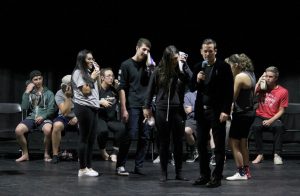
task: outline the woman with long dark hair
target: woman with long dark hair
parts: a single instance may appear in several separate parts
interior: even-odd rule
[[[99,96],[98,83],[100,72],[99,67],[95,61],[93,57],[92,52],[84,49],[78,53],[77,57],[76,66],[73,72],[72,77],[72,81],[74,92],[74,111],[79,123],[79,147],[78,152],[80,169],[79,167],[78,175],[79,177],[84,176],[98,176],[99,174],[97,171],[93,170],[91,165],[92,159],[93,146],[95,139],[96,135],[97,121],[97,115],[99,107]]]
[[[160,153],[161,174],[160,181],[165,182],[167,179],[167,171],[170,139],[171,133],[173,139],[176,176],[176,180],[187,180],[182,177],[182,141],[184,134],[184,119],[185,115],[183,107],[184,94],[186,85],[190,80],[192,73],[186,63],[186,56],[180,55],[178,49],[172,45],[165,48],[163,55],[158,67],[154,71],[152,75],[148,86],[144,109],[143,112],[146,119],[152,118],[151,107],[151,103],[154,96],[156,95],[156,102],[155,100],[156,107],[155,118],[160,144]],[[183,66],[179,66],[179,63],[183,63]]]

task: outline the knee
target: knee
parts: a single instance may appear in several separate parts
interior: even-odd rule
[[[188,136],[192,136],[193,132],[191,128],[189,127],[185,127],[185,134]]]
[[[52,131],[51,127],[46,127],[42,129],[43,131],[45,136],[50,136],[52,132]]]
[[[25,125],[20,124],[16,127],[15,132],[15,134],[18,136],[24,135],[24,133],[28,131],[28,130]]]
[[[61,123],[54,123],[53,126],[53,132],[56,133],[60,132],[64,129],[64,125]]]

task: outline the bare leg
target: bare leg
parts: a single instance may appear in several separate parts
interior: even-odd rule
[[[247,138],[242,138],[240,143],[240,147],[243,159],[243,164],[244,166],[247,165],[249,166],[249,155],[248,146],[248,142]]]
[[[195,143],[195,139],[193,135],[193,130],[189,127],[185,127],[185,132],[187,143],[190,145],[194,145]]]
[[[27,141],[24,135],[28,130],[27,126],[21,123],[16,127],[15,134],[16,132],[16,138],[18,143],[21,147],[22,151],[22,156],[17,159],[16,158],[16,162],[28,161],[29,159],[29,155],[27,145]]]
[[[45,144],[44,160],[46,162],[50,162],[51,160],[51,156],[49,154],[49,150],[51,142],[52,125],[53,124],[47,123],[43,126],[43,128],[42,129],[44,133],[44,146]]]
[[[58,155],[59,151],[59,148],[61,140],[61,131],[65,130],[64,129],[64,126],[62,122],[56,121],[58,122],[55,122],[53,126],[52,137],[52,147],[53,155]]]
[[[243,167],[244,166],[243,163],[243,158],[242,154],[240,150],[240,140],[235,139],[231,138],[229,138],[229,142],[230,142],[234,157],[237,168]]]

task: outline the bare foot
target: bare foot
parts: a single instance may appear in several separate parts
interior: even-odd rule
[[[109,159],[109,155],[106,151],[106,149],[101,149],[100,152],[101,155],[104,160],[108,160]]]
[[[117,155],[113,154],[110,156],[111,161],[113,162],[117,162]]]
[[[256,159],[252,161],[253,164],[257,164],[262,162],[264,158],[262,154],[259,154],[256,158]]]
[[[29,158],[28,154],[23,154],[21,157],[15,160],[17,162],[29,161]]]

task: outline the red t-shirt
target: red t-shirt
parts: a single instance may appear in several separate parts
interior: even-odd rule
[[[288,107],[288,90],[283,87],[279,85],[278,86],[278,87],[269,91],[263,92],[265,91],[260,91],[259,94],[259,103],[258,107],[256,111],[256,115],[259,116],[267,118],[271,118],[278,112],[280,107]]]

